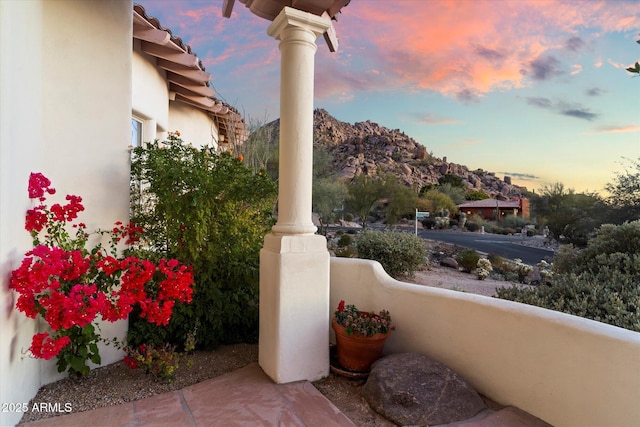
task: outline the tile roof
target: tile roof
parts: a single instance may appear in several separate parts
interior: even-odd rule
[[[481,200],[466,202],[458,205],[459,208],[495,208],[497,203],[498,208],[520,208],[520,201],[502,201],[494,199],[485,199]]]
[[[157,66],[165,70],[170,90],[175,96],[175,100],[194,106],[210,114],[218,126],[220,135],[224,135],[227,141],[241,144],[248,137],[248,129],[240,113],[233,107],[215,97],[215,92],[210,86],[211,75],[205,69],[202,62],[192,50],[190,46],[185,44],[181,38],[174,36],[169,29],[162,27],[158,19],[148,16],[143,6],[136,3],[133,7],[133,38],[140,40],[142,51],[155,58]]]

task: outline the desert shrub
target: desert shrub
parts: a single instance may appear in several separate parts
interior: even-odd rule
[[[587,273],[577,274],[564,274],[555,278],[553,286],[541,286],[529,289],[514,286],[509,288],[497,288],[497,297],[546,308],[599,321],[632,330],[640,332],[640,280],[611,267],[601,268],[597,276]]]
[[[449,219],[449,226],[451,227],[455,227],[453,226],[457,227],[459,224],[458,220],[453,219]]]
[[[357,231],[353,229],[349,229],[348,231],[347,229],[347,234],[349,234],[353,235],[357,234]]]
[[[336,233],[337,236],[342,236],[344,233],[344,231],[342,230],[337,230]]]
[[[510,263],[506,259],[495,254],[488,254],[487,258],[490,262],[492,266],[493,271],[499,274],[503,275],[507,273],[512,272],[512,268]]]
[[[528,230],[527,228],[526,235],[529,237],[535,236],[536,234],[536,230],[534,229],[529,228]]]
[[[491,262],[486,258],[481,258],[478,260],[477,267],[477,272],[478,278],[479,280],[483,280],[487,278],[491,273],[493,269],[492,266]]]
[[[554,258],[553,269],[553,282],[551,286],[541,286],[528,290],[517,288],[508,288],[497,291],[498,297],[552,309],[579,316],[585,317],[640,332],[640,220],[620,225],[605,225],[600,228],[584,249],[577,249],[569,245],[563,247]]]
[[[480,225],[478,225],[478,223],[471,221],[467,220],[465,225],[466,229],[471,232],[476,232],[480,230]]]
[[[354,215],[351,213],[346,213],[345,216],[345,220],[349,222],[355,221],[354,220]]]
[[[480,256],[476,250],[472,249],[466,249],[457,255],[456,260],[461,268],[466,272],[470,272],[476,269]]]
[[[356,243],[359,258],[374,260],[380,262],[387,273],[394,277],[401,276],[407,274],[412,274],[424,265],[427,257],[425,244],[421,239],[413,234],[390,231],[367,231],[360,234]]]
[[[500,221],[502,226],[506,228],[517,229],[521,229],[526,226],[529,222],[525,219],[521,217],[512,215],[508,215]]]
[[[257,339],[258,307],[259,252],[265,235],[273,224],[272,212],[276,193],[276,185],[265,171],[254,172],[231,154],[217,152],[211,147],[195,148],[182,143],[178,134],[171,133],[167,141],[148,143],[146,147],[135,147],[131,170],[132,220],[149,231],[145,236],[144,246],[161,258],[172,257],[192,265],[195,282],[192,305],[176,305],[171,322],[165,327],[150,327],[138,321],[138,313],[132,313],[128,338],[131,346],[146,344],[159,345],[169,343],[182,348],[189,333],[195,336],[197,348],[213,348],[219,344],[238,342],[251,342]]]
[[[338,247],[334,249],[334,253],[337,257],[352,258],[357,258],[358,254],[357,249],[353,246],[348,246],[344,247]]]
[[[435,227],[436,223],[435,219],[434,219],[430,217],[422,220],[422,224],[425,229],[431,229]]]
[[[353,240],[353,239],[350,235],[346,234],[343,234],[339,239],[337,243],[337,245],[339,248],[343,248],[352,244]]]

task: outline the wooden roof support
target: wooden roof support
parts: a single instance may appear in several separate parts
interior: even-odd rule
[[[199,60],[197,56],[192,54],[187,53],[180,50],[174,50],[167,47],[158,45],[143,41],[141,44],[142,50],[146,53],[150,55],[165,59],[172,62],[189,67],[198,67]]]
[[[199,85],[191,79],[185,77],[175,73],[168,71],[167,74],[167,78],[170,82],[189,90],[195,94],[207,97],[215,97],[215,91],[209,87],[205,85]]]
[[[153,28],[145,28],[134,23],[133,30],[133,37],[137,39],[143,40],[157,45],[164,45],[168,44],[171,38],[170,34],[166,31],[160,30]]]
[[[159,67],[185,77],[196,82],[204,83],[208,83],[212,77],[210,73],[197,69],[190,68],[186,66],[172,62],[168,60],[160,58],[157,58],[156,63]]]

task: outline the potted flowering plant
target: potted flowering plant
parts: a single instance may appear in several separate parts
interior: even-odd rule
[[[342,367],[352,371],[361,372],[367,372],[373,363],[381,356],[385,341],[395,328],[391,322],[390,312],[383,310],[378,314],[358,310],[354,305],[347,305],[341,300],[334,314],[332,326],[336,336],[336,346],[338,361]]]
[[[132,224],[126,226],[118,221],[111,231],[96,231],[100,235],[110,235],[110,248],[105,248],[99,243],[92,248],[86,248],[89,237],[84,224],[75,222],[79,212],[84,210],[81,197],[66,195],[67,204],[45,204],[48,195],[56,194],[49,179],[40,173],[31,173],[27,193],[38,205],[26,212],[25,228],[32,235],[34,248],[26,253],[19,267],[11,273],[10,288],[19,293],[16,308],[30,318],[42,317],[49,326],[48,330],[34,335],[29,350],[34,357],[47,360],[57,356],[58,372],[68,371],[71,376],[86,376],[89,372],[88,360],[96,364],[101,362],[97,342],[112,343],[100,337],[97,319],[113,322],[127,318],[135,305],[139,305],[144,319],[159,325],[168,325],[175,302],[191,303],[194,282],[191,269],[178,261],[161,259],[157,264],[134,257],[118,257],[118,243],[123,240],[127,244],[134,244],[142,230]],[[120,345],[115,339],[113,344]]]

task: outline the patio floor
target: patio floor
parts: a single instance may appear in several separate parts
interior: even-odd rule
[[[336,426],[354,427],[354,423],[308,381],[285,384],[274,384],[255,362],[233,372],[179,390],[124,404],[40,420],[20,425],[32,427],[61,427],[90,426],[94,427],[185,426],[297,426],[315,427]],[[472,419],[446,425],[446,427],[541,427],[549,425],[512,406],[495,411],[491,410],[484,411]]]
[[[354,427],[353,423],[342,413],[309,382],[305,381],[279,385],[272,382],[255,362],[231,373],[196,384],[177,391],[162,394],[134,402],[56,417],[23,424],[25,426],[69,427],[74,426],[120,426],[124,427],[151,426],[347,426]]]

